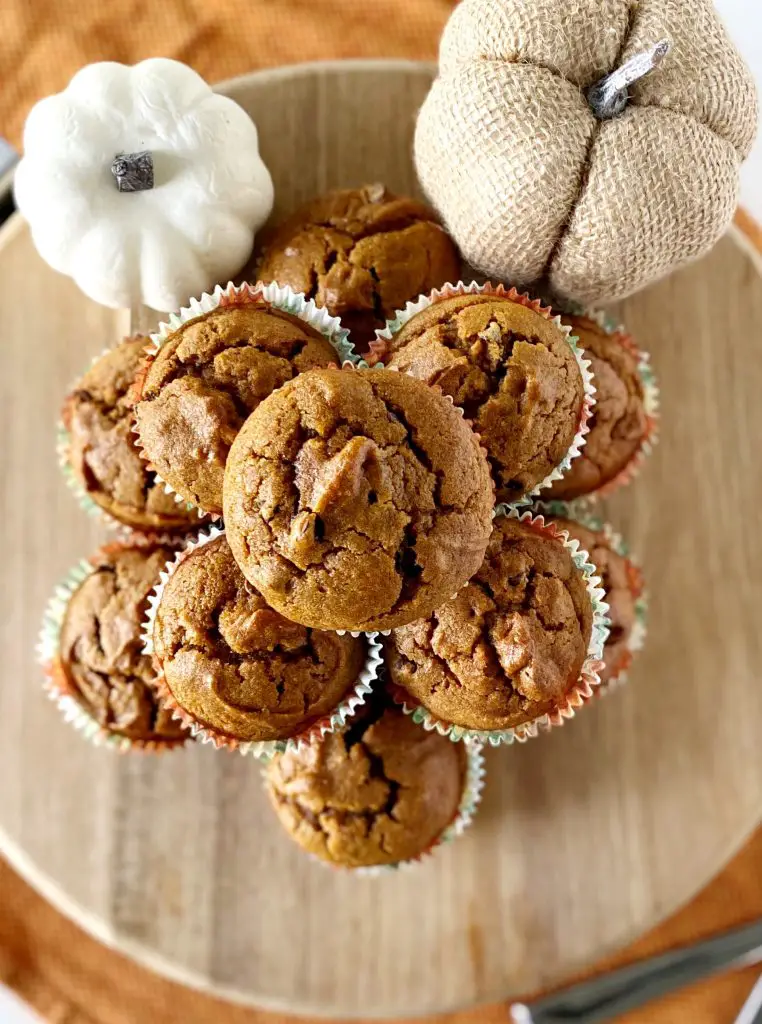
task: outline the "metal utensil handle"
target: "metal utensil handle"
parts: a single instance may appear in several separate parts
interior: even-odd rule
[[[673,951],[609,973],[526,1005],[517,1003],[510,1009],[514,1024],[600,1024],[670,992],[730,967],[762,962],[762,919],[750,925],[722,934],[688,947]]]
[[[762,977],[760,977],[754,986],[734,1024],[762,1024]]]

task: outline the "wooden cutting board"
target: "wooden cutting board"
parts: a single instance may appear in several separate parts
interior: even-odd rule
[[[626,690],[597,702],[568,727],[527,745],[491,752],[484,808],[471,832],[421,868],[372,880],[333,873],[303,858],[282,835],[268,812],[256,763],[204,747],[162,759],[120,758],[90,747],[64,726],[42,694],[32,651],[42,610],[53,584],[103,536],[76,507],[58,476],[52,445],[61,396],[88,358],[127,329],[126,317],[95,306],[41,263],[22,224],[14,218],[0,231],[2,504],[6,535],[0,594],[0,640],[5,657],[0,700],[0,850],[50,901],[104,941],[171,977],[239,1001],[292,1011],[336,1015],[410,1015],[458,1008],[546,986],[638,936],[701,889],[757,825],[762,809],[762,687],[759,683],[762,541],[755,520],[761,485],[756,442],[762,434],[761,289],[759,260],[734,232],[704,261],[622,305],[622,317],[652,355],[663,388],[663,440],[641,479],[607,510],[644,560],[653,596],[651,638]],[[227,91],[255,116],[278,192],[278,214],[327,187],[380,180],[404,192],[416,188],[410,154],[413,121],[432,74],[425,65],[356,62],[268,71],[229,83]]]

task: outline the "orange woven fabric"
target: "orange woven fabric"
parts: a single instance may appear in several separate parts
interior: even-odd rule
[[[237,0],[106,0],[0,0],[0,133],[16,146],[20,145],[24,119],[32,104],[45,95],[61,90],[78,68],[93,61],[108,60],[132,63],[151,56],[170,56],[189,64],[212,83],[262,67],[322,59],[393,56],[420,59],[435,59],[439,37],[455,0]]]

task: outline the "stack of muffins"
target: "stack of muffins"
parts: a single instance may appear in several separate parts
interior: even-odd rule
[[[40,648],[48,691],[69,719],[91,739],[127,751],[168,751],[201,741],[261,758],[275,814],[294,841],[322,860],[348,869],[374,869],[414,862],[467,827],[483,786],[482,748],[525,739],[568,719],[596,694],[623,680],[646,631],[643,578],[616,534],[590,514],[591,502],[631,479],[654,441],[657,393],[646,359],[622,330],[579,309],[561,313],[501,285],[463,285],[457,251],[429,208],[376,186],[324,195],[274,230],[258,262],[242,272],[241,281],[191,301],[150,338],[131,337],[98,358],[64,400],[58,452],[65,475],[84,508],[119,529],[119,537],[72,571],[46,610]]]

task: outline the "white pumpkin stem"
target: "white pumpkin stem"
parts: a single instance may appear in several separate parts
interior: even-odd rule
[[[591,87],[587,94],[588,103],[596,117],[602,120],[614,118],[622,113],[626,107],[629,99],[629,87],[637,81],[648,75],[658,67],[667,55],[671,47],[670,41],[664,38],[648,50],[635,55]]]
[[[115,179],[117,187],[120,192],[135,192],[153,189],[154,185],[154,167],[152,154],[149,150],[132,153],[119,153],[114,159],[110,167],[111,172]]]

